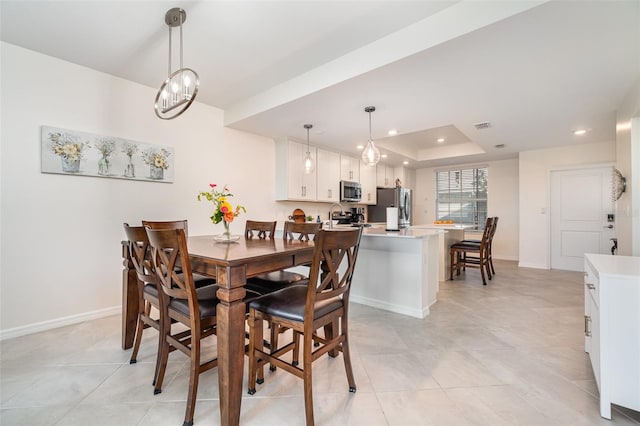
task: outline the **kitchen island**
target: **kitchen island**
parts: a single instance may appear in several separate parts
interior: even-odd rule
[[[438,289],[440,236],[444,231],[435,229],[406,228],[399,231],[386,231],[384,226],[374,226],[363,230],[350,296],[350,301],[422,319],[428,315],[430,306],[436,302]]]
[[[439,224],[419,225],[412,226],[412,229],[428,229],[445,231],[439,234],[439,281],[445,281],[449,279],[450,258],[449,253],[449,249],[452,245],[465,239],[465,230],[472,229],[474,225]]]

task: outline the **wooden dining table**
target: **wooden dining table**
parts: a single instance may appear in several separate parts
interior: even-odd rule
[[[217,341],[220,409],[221,425],[239,425],[240,414],[245,342],[245,304],[243,300],[246,293],[244,287],[247,278],[260,274],[309,263],[313,259],[313,241],[286,241],[282,239],[247,239],[243,238],[231,243],[217,243],[212,236],[195,236],[188,238],[188,249],[193,272],[215,277],[220,288],[217,293],[220,302],[217,307]],[[123,266],[122,343],[123,350],[132,347],[135,331],[138,306],[137,277],[123,241]]]

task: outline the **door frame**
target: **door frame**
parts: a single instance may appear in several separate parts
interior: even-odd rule
[[[606,162],[604,163],[594,163],[565,166],[556,166],[548,168],[547,179],[547,201],[546,222],[547,250],[546,269],[550,270],[551,268],[552,247],[551,224],[551,215],[553,214],[551,202],[552,195],[551,194],[552,188],[551,181],[553,172],[571,171],[580,170],[586,170],[598,168],[611,167],[615,166],[615,162]]]

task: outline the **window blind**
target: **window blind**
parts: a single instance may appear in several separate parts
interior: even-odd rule
[[[473,225],[479,229],[483,229],[487,214],[488,174],[487,166],[479,168],[457,169],[436,171],[436,214],[437,220],[451,220],[459,224]]]

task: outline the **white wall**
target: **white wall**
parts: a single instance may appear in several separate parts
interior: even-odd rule
[[[640,178],[640,78],[617,111],[616,124],[616,166],[627,180],[627,190],[616,203],[616,226],[618,237],[618,254],[623,255],[632,255],[640,256],[640,196],[633,196],[633,187],[639,188]]]
[[[519,237],[518,233],[519,225],[518,196],[518,159],[495,161],[484,163],[488,168],[488,212],[489,216],[499,216],[498,228],[493,245],[493,256],[499,259],[518,260]],[[444,168],[426,168],[417,170],[415,179],[416,191],[414,205],[415,224],[431,224],[436,219],[435,214],[436,201],[435,199],[436,189],[435,174],[436,170],[448,169],[462,166],[467,167],[479,166],[475,165],[457,165]]]
[[[275,154],[272,140],[223,127],[223,111],[196,102],[183,116],[171,121],[158,120],[152,110],[156,90],[8,44],[1,43],[1,158],[0,179],[1,188],[0,229],[1,233],[0,262],[0,337],[7,337],[119,311],[121,303],[121,278],[122,264],[120,242],[123,238],[122,222],[137,224],[143,219],[157,220],[188,219],[190,235],[221,233],[221,225],[214,226],[209,220],[209,206],[196,200],[197,192],[208,189],[208,183],[229,184],[237,201],[246,206],[249,213],[232,225],[232,230],[243,232],[245,218],[272,219],[282,208],[275,204]],[[175,180],[172,184],[40,173],[40,125],[47,125],[175,147]]]
[[[612,141],[603,143],[585,144],[548,149],[521,152],[519,156],[519,191],[520,195],[519,208],[520,215],[519,236],[520,240],[519,261],[520,266],[546,269],[550,268],[549,225],[549,182],[551,170],[574,167],[580,165],[614,163],[616,154],[616,145]]]

